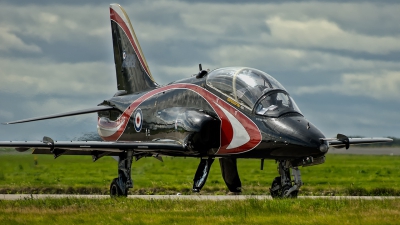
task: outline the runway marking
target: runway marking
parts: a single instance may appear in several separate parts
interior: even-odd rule
[[[229,200],[245,200],[249,199],[266,200],[272,200],[272,197],[268,195],[129,195],[128,198],[133,199],[161,200],[197,200],[201,201],[208,200],[218,201]],[[2,194],[0,196],[0,200],[15,200],[34,199],[57,198],[76,198],[99,199],[106,199],[111,197],[108,195],[76,195],[58,194],[60,195],[52,194]],[[319,199],[342,200],[384,200],[399,199],[400,201],[400,196],[299,196],[298,199]]]

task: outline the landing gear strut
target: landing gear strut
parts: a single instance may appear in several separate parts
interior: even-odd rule
[[[272,183],[272,185],[270,189],[271,196],[274,198],[297,198],[298,192],[300,188],[303,184],[301,179],[301,175],[300,171],[297,167],[293,167],[291,162],[286,160],[280,160],[282,161],[278,161],[278,171],[280,175],[280,176],[275,178]],[[293,178],[293,180],[291,179],[291,175],[290,170],[291,170]]]
[[[200,191],[204,185],[208,177],[211,166],[214,161],[214,158],[202,158],[197,169],[195,176],[193,180],[194,181],[192,191],[197,193],[200,192]]]
[[[119,154],[118,167],[118,177],[114,179],[113,180],[110,186],[110,196],[113,197],[127,197],[129,188],[133,188],[133,183],[131,177],[131,168],[133,156],[133,152],[131,151],[126,151],[128,152],[123,152]]]
[[[241,192],[241,183],[237,169],[237,158],[221,158],[219,159],[222,175],[224,180],[230,192],[227,194],[234,195],[239,195]],[[197,193],[201,190],[205,183],[208,177],[211,166],[214,162],[214,158],[206,157],[207,158],[202,158],[199,164],[195,175],[193,181],[194,181],[192,191]]]
[[[221,158],[219,159],[221,170],[222,176],[225,182],[225,183],[229,190],[229,195],[237,195],[241,194],[241,180],[240,180],[237,168],[237,159],[235,158]]]

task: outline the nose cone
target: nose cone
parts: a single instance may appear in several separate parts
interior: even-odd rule
[[[303,117],[281,117],[273,120],[274,130],[279,137],[277,137],[279,141],[285,145],[280,148],[275,150],[273,154],[277,156],[292,156],[296,157],[303,156],[316,156],[325,154],[327,151],[327,145],[325,149],[325,144],[321,143],[319,139],[325,137],[319,129]]]

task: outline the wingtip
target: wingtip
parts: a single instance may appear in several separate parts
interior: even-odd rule
[[[20,121],[11,121],[7,122],[3,122],[2,125],[7,125],[20,123]]]

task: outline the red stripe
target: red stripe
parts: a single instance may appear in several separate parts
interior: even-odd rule
[[[221,145],[217,154],[223,154],[242,153],[250,150],[256,147],[261,141],[261,134],[256,124],[244,114],[212,93],[201,87],[193,84],[174,84],[166,86],[150,91],[137,99],[124,111],[118,121],[119,123],[123,121],[124,123],[116,133],[108,137],[101,137],[107,141],[116,141],[120,138],[127,126],[129,119],[132,115],[132,114],[141,103],[154,95],[164,91],[175,89],[189,89],[201,95],[214,109],[221,121]],[[243,145],[232,149],[226,149],[231,142],[233,137],[233,129],[229,120],[221,109],[216,105],[218,104],[237,118],[244,127],[250,136],[250,140]],[[237,113],[235,116],[235,110]],[[124,118],[124,120],[120,119]]]
[[[226,149],[229,145],[231,142],[233,138],[233,129],[232,125],[229,120],[226,116],[224,112],[216,105],[215,106],[215,101],[214,104],[211,104],[214,109],[217,113],[221,121],[221,140],[221,146],[218,153],[221,153],[221,150]],[[221,105],[221,103],[222,101],[217,102]]]
[[[148,76],[150,76],[150,72],[149,72],[147,67],[139,50],[130,31],[130,30],[122,18],[111,8],[110,9],[110,19],[115,21],[124,31],[130,41],[133,48],[142,66],[146,72]]]

